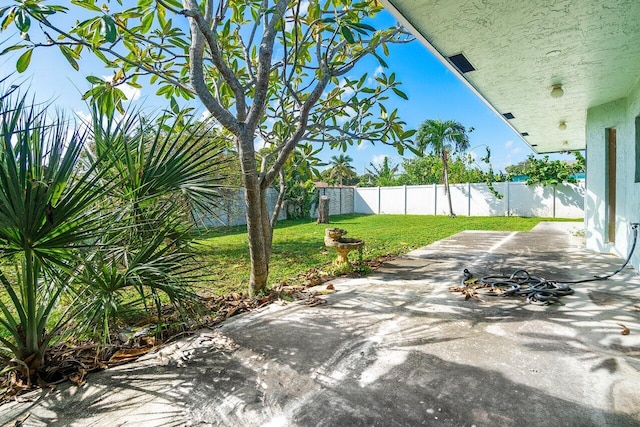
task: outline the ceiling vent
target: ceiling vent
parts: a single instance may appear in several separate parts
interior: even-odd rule
[[[522,132],[521,135],[522,136],[524,137],[529,136],[529,133],[527,132]]]
[[[513,119],[516,117],[510,112],[503,114],[504,118],[508,119],[507,120]]]
[[[475,70],[475,69],[468,60],[462,53],[461,53],[448,57],[449,61],[463,74]]]

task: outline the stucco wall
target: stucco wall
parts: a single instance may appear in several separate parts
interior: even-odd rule
[[[586,133],[587,147],[587,181],[585,203],[586,244],[588,249],[600,252],[613,253],[625,257],[632,243],[629,223],[640,222],[640,183],[635,183],[636,141],[635,119],[640,113],[640,82],[627,98],[591,108],[588,112]],[[616,192],[615,245],[609,245],[607,235],[607,195],[606,180],[607,176],[606,133],[608,128],[616,128]],[[640,250],[632,257],[632,263],[637,270],[640,265]]]
[[[206,213],[194,211],[194,215],[198,226],[212,227],[241,225],[246,224],[246,211],[244,197],[244,191],[242,188],[227,190],[223,198],[223,202],[213,209],[213,215]],[[267,204],[270,215],[273,213],[278,196],[278,191],[273,189],[269,188],[267,194]],[[280,211],[278,219],[284,219],[286,216],[283,209]]]
[[[318,191],[319,196],[327,196],[330,198],[329,203],[329,215],[335,215],[353,213],[354,203],[354,191],[353,187],[320,187]],[[311,216],[316,219],[318,214],[317,206],[313,205],[311,209]]]

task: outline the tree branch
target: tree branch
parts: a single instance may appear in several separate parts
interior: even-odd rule
[[[228,66],[222,57],[215,33],[210,27],[204,17],[200,12],[199,8],[195,0],[182,0],[185,7],[183,14],[189,19],[192,36],[192,40],[196,38],[196,33],[200,34],[197,38],[201,39],[203,36],[207,43],[213,63],[232,90],[236,99],[236,113],[239,122],[244,122],[246,115],[246,101],[243,87],[233,71]],[[204,48],[202,48],[202,55],[204,55]]]
[[[188,19],[191,31],[192,37],[191,45],[189,50],[190,62],[189,67],[191,83],[198,96],[205,106],[216,118],[223,126],[236,135],[240,133],[241,129],[237,119],[214,98],[208,88],[205,81],[203,60],[204,52],[204,44],[203,35],[195,19]],[[193,0],[185,0],[184,2],[193,5]]]

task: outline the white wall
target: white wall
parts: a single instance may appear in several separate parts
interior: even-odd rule
[[[486,184],[477,183],[451,184],[452,203],[455,214],[466,216],[525,216],[579,218],[583,218],[584,180],[580,184],[559,186],[555,192],[552,187],[528,186],[523,183],[494,183],[494,188],[503,195],[502,200],[493,195]],[[330,215],[354,213],[381,214],[449,215],[448,202],[443,185],[424,185],[420,186],[377,187],[356,188],[352,187],[330,187],[318,189],[319,195],[327,195],[330,199]],[[241,225],[246,223],[243,189],[228,191],[224,201],[224,205],[215,210],[215,216],[202,215],[197,219],[198,225],[213,226]],[[278,194],[276,190],[270,189],[268,195],[268,208],[272,213]],[[312,207],[312,216],[317,218],[317,207]],[[279,219],[285,219],[284,208],[280,214]]]
[[[584,218],[584,180],[577,184],[561,185],[557,187],[528,186],[524,183],[495,183],[494,188],[503,195],[502,200],[493,195],[486,184],[451,184],[451,192],[453,211],[456,215],[475,216],[503,216],[508,215],[523,216],[577,218]],[[420,186],[389,187],[373,188],[356,188],[354,198],[354,213],[378,214],[449,215],[448,199],[445,193],[443,185]]]
[[[625,257],[632,243],[629,223],[640,222],[640,183],[635,183],[636,152],[640,147],[636,147],[636,119],[640,114],[640,84],[639,82],[627,98],[619,100],[589,109],[587,116],[587,182],[585,202],[585,216],[587,248],[600,252],[611,252]],[[614,245],[610,244],[607,234],[608,230],[606,174],[607,166],[606,144],[605,144],[607,128],[615,128],[617,145],[616,162],[616,217],[614,218],[616,229]],[[640,251],[636,252],[631,262],[637,270],[640,266]]]

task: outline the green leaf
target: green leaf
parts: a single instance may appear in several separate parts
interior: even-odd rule
[[[79,70],[79,66],[75,58],[74,59],[75,53],[75,52],[68,47],[63,45],[60,45],[59,47],[63,55],[67,60],[72,67],[77,71]]]
[[[86,79],[93,85],[102,85],[105,83],[104,80],[94,76],[87,76]]]
[[[16,8],[14,7],[7,15],[4,19],[0,28],[0,32],[6,30],[11,23],[14,22]]]
[[[1,52],[0,51],[0,56],[12,51],[22,49],[28,46],[29,45],[20,44],[22,45],[16,45],[10,46],[5,49]]]
[[[87,0],[71,0],[71,3],[92,11],[98,12],[102,12],[102,9],[94,4],[93,5],[93,1]]]
[[[396,88],[392,88],[395,94],[402,98],[406,100],[408,100],[408,96],[403,92],[400,90]]]
[[[175,98],[173,97],[171,97],[170,102],[170,107],[172,111],[176,114],[178,114],[180,113],[180,109],[178,104]]]
[[[24,72],[28,67],[30,63],[33,51],[33,49],[29,49],[21,55],[18,59],[16,65],[16,70],[20,73]]]
[[[102,20],[101,31],[105,38],[106,42],[112,43],[116,41],[117,37],[117,30],[114,19],[108,15],[103,15]]]
[[[147,33],[150,29],[152,25],[154,19],[154,15],[153,13],[149,13],[143,17],[141,21],[140,30],[140,32],[145,33]]]
[[[378,61],[384,68],[388,68],[388,65],[381,56],[374,52],[373,54],[374,56]]]
[[[355,41],[354,36],[350,29],[348,27],[344,26],[343,25],[340,29],[341,33],[347,42],[352,43],[356,42]]]
[[[15,21],[16,26],[20,31],[25,33],[29,31],[31,21],[29,16],[27,12],[25,10],[21,10],[16,14]]]

